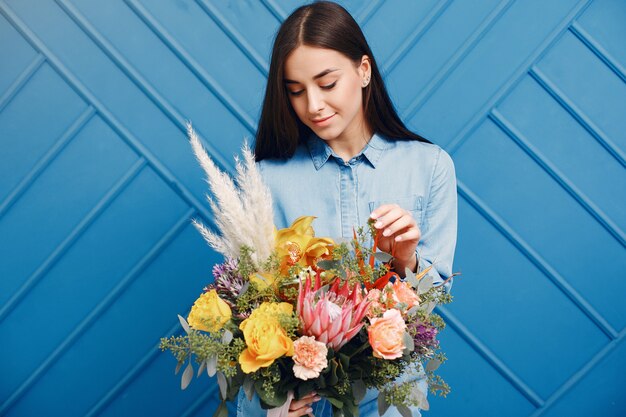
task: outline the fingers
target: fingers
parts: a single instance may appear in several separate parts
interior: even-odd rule
[[[375,228],[382,231],[382,236],[389,237],[401,231],[404,232],[396,236],[395,240],[397,241],[414,239],[419,238],[419,230],[417,227],[417,223],[411,214],[397,205],[393,204],[394,205],[382,205],[372,212],[371,217],[376,219]]]
[[[312,404],[322,399],[314,391],[298,400],[293,399],[290,405],[288,416],[291,417],[295,417],[302,416],[306,415],[313,416]]]
[[[397,242],[406,241],[419,241],[421,238],[421,234],[418,228],[416,226],[415,228],[411,228],[405,232],[397,235],[395,238],[396,243]]]

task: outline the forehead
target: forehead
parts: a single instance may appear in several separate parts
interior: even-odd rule
[[[299,46],[288,55],[284,65],[285,78],[298,80],[311,79],[315,75],[329,68],[336,68],[345,70],[353,66],[352,61],[340,52],[330,49],[314,47],[303,45]]]

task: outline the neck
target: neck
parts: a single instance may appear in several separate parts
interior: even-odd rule
[[[336,155],[342,158],[346,162],[348,161],[361,152],[367,145],[373,134],[370,130],[364,128],[364,130],[355,135],[346,138],[339,137],[334,140],[327,141],[327,143]]]

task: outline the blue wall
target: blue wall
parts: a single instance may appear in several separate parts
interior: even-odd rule
[[[218,260],[188,221],[194,216],[210,220],[202,174],[185,139],[184,120],[191,119],[216,159],[229,169],[244,136],[253,137],[262,99],[272,38],[280,22],[299,2],[291,0],[236,1],[218,0],[0,0],[0,416],[208,416],[216,406],[215,382],[203,376],[181,393],[173,357],[156,349],[160,337],[180,331],[176,315],[185,313],[210,278],[210,266]],[[394,0],[342,1],[364,28],[400,113],[410,127],[444,147],[455,160],[459,184],[459,238],[454,269],[463,273],[454,284],[455,303],[441,311],[449,324],[442,344],[450,360],[440,371],[454,389],[447,399],[431,398],[432,416],[626,416],[626,169],[626,1],[620,0]]]

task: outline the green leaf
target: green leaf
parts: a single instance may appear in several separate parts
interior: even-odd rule
[[[339,409],[342,409],[343,407],[343,402],[336,398],[332,397],[327,397],[328,400],[331,404]]]
[[[412,413],[410,409],[405,405],[399,404],[401,405],[397,405],[396,407],[399,413],[404,417],[412,417]]]
[[[206,360],[205,360],[201,362],[197,372],[196,377],[198,377],[200,376],[202,372],[204,372],[206,365]]]
[[[415,386],[411,393],[412,399],[416,400],[417,403],[419,408],[423,410],[429,410],[429,404],[426,397],[425,393],[420,389],[416,386]]]
[[[418,287],[418,293],[423,294],[429,290],[433,285],[433,280],[432,276],[428,275],[424,276],[419,282]]]
[[[409,352],[413,351],[415,347],[414,344],[414,340],[408,332],[404,332],[403,337],[404,347],[405,345],[405,351]]]
[[[223,400],[219,405],[214,414],[213,413],[213,417],[228,417],[228,409],[225,402]]]
[[[328,381],[331,386],[337,385],[339,379],[337,375],[337,366],[338,366],[337,362],[334,358],[330,363],[331,367],[330,368],[330,374],[329,381]]]
[[[251,377],[251,376],[247,375],[244,380],[243,387],[244,392],[249,402],[250,401],[251,401],[253,397],[254,391],[254,382]]]
[[[439,360],[435,358],[434,358],[427,363],[426,367],[426,371],[428,372],[432,372],[439,368],[442,362]]]
[[[193,365],[192,367],[191,361],[190,361],[184,371],[181,378],[181,390],[185,390],[191,381],[194,374]]]
[[[393,256],[385,252],[375,252],[374,255],[375,259],[381,262],[386,263],[393,259]]]
[[[366,386],[362,379],[358,379],[352,383],[352,389],[354,397],[356,402],[359,403],[362,401],[366,394]]]
[[[215,374],[217,370],[217,355],[213,355],[208,358],[207,359],[206,370],[207,368],[207,373],[209,377],[213,377]]]
[[[405,268],[405,281],[409,283],[413,288],[417,288],[418,284],[415,273],[412,272],[410,268],[406,267],[408,268]]]
[[[227,345],[232,341],[233,337],[233,333],[230,331],[226,329],[225,328],[222,337],[222,343]]]
[[[186,333],[190,333],[190,328],[186,320],[180,315],[178,315],[179,320],[182,326]]]
[[[380,416],[382,416],[388,409],[390,405],[386,400],[385,396],[383,392],[379,392],[377,404],[378,406],[378,411]]]
[[[317,266],[325,270],[336,269],[338,269],[340,265],[339,261],[333,260],[323,260],[318,262],[317,261]]]
[[[437,303],[434,301],[430,301],[425,307],[424,311],[428,314],[431,314],[435,307],[436,307]]]
[[[411,316],[415,315],[420,308],[420,306],[415,306],[408,310],[406,314],[409,316]]]
[[[349,368],[350,360],[350,356],[347,355],[342,353],[340,353],[338,354],[339,362],[343,369],[344,370],[350,369]]]
[[[217,379],[220,390],[220,395],[222,400],[225,400],[227,396],[227,381],[225,376],[222,372],[218,372],[217,375]]]

